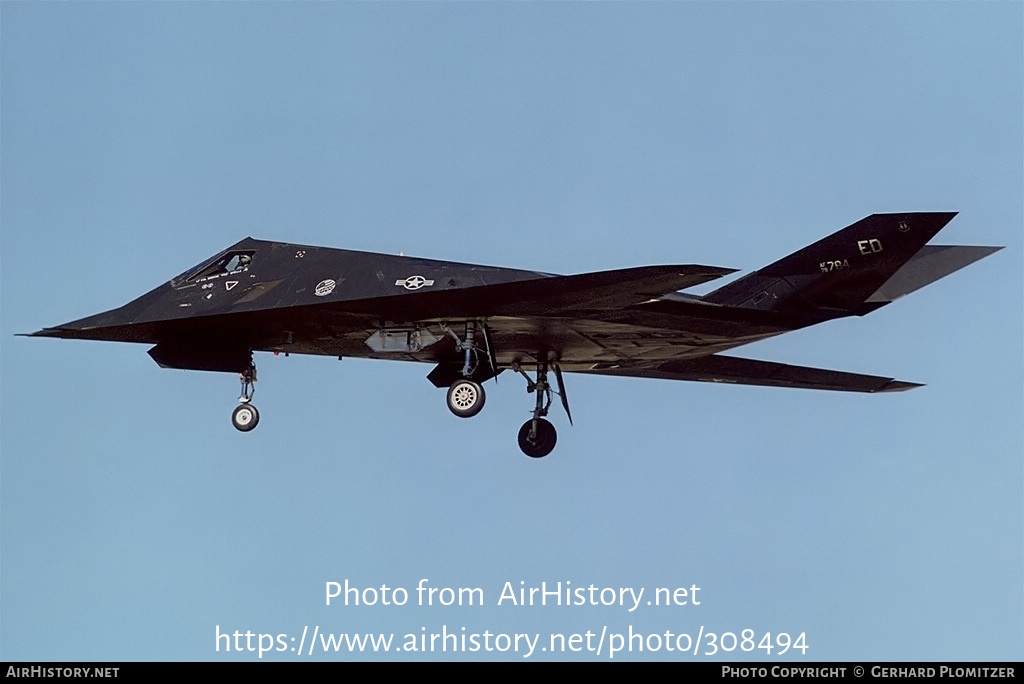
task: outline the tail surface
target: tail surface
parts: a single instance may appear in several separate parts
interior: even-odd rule
[[[841,316],[865,314],[899,297],[947,275],[1001,248],[997,247],[925,246],[955,216],[957,212],[920,212],[913,213],[874,214],[748,275],[709,293],[702,300],[715,304],[806,316],[811,320],[821,320]]]

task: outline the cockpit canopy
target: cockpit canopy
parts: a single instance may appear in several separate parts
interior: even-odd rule
[[[244,272],[250,267],[256,250],[232,250],[221,255],[210,262],[204,262],[172,280],[172,285],[178,286],[188,283],[200,282],[225,275],[235,274]]]

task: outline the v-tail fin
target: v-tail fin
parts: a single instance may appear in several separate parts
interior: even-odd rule
[[[920,212],[908,213],[874,214],[748,275],[709,293],[702,299],[710,303],[799,315],[818,320],[839,316],[864,314],[959,269],[999,249],[988,247],[942,247],[925,245],[955,216],[957,212]]]

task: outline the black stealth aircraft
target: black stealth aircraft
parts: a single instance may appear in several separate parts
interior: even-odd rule
[[[732,273],[733,269],[694,265],[650,266],[563,276],[537,272],[245,239],[120,308],[39,331],[33,336],[148,343],[150,356],[162,367],[238,373],[243,390],[231,421],[239,431],[253,430],[260,417],[251,401],[256,375],[252,352],[261,351],[419,361],[435,365],[427,377],[438,388],[447,388],[447,406],[457,416],[471,418],[484,406],[483,382],[507,370],[520,374],[535,397],[534,416],[519,429],[518,444],[529,457],[544,457],[554,448],[557,431],[545,418],[556,393],[571,423],[563,372],[864,392],[899,392],[919,385],[887,378],[753,360],[722,354],[729,349],[831,319],[866,314],[994,252],[998,247],[925,245],[956,213],[873,214],[772,264],[700,297],[678,292]]]

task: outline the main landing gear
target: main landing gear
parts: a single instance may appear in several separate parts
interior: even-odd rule
[[[460,339],[446,324],[443,328],[456,342],[457,349],[464,351],[464,361],[461,373],[462,377],[455,380],[451,385],[447,394],[447,405],[453,414],[462,418],[468,418],[477,415],[483,408],[486,397],[484,389],[480,383],[472,380],[479,363],[478,355],[481,351],[475,342],[476,332],[476,321],[467,321],[464,339]],[[484,325],[483,334],[489,363],[496,375],[495,363],[491,354],[487,330]]]
[[[472,380],[463,378],[453,382],[448,391],[447,396],[448,406],[452,413],[458,417],[467,418],[477,415],[483,408],[486,396],[481,384]]]
[[[452,375],[458,375],[449,387],[446,398],[449,411],[461,418],[467,418],[477,415],[483,408],[485,401],[484,387],[475,378],[496,377],[499,371],[490,341],[489,332],[485,322],[466,321],[464,337],[461,337],[446,324],[440,325],[455,342],[456,349],[464,353],[462,369]],[[512,364],[512,369],[527,379],[527,393],[536,393],[536,400],[532,418],[524,423],[518,432],[518,442],[523,453],[532,458],[542,458],[552,452],[557,440],[556,428],[546,419],[552,400],[552,393],[558,393],[571,425],[572,421],[560,368],[556,361],[543,360],[537,363],[536,381],[532,380],[517,362]],[[548,381],[549,365],[554,372],[559,387],[553,391]],[[477,372],[482,355],[490,367],[490,374]],[[483,339],[482,345],[476,341],[479,336]]]
[[[241,383],[241,394],[239,398],[240,405],[235,408],[231,417],[232,423],[237,430],[244,432],[252,431],[259,423],[259,414],[256,408],[250,402],[254,392],[254,387],[256,380],[256,366],[250,363],[249,367],[239,375]]]
[[[522,425],[518,433],[518,443],[523,453],[532,458],[541,458],[547,456],[553,449],[557,440],[556,428],[545,418],[552,402],[552,390],[548,380],[548,362],[540,362],[537,366],[537,379],[533,382],[518,364],[513,365],[513,370],[523,376],[527,382],[527,393],[536,393],[536,400],[533,417]],[[554,368],[559,387],[558,393],[571,423],[571,418],[560,370],[556,363]]]
[[[536,401],[532,418],[524,423],[518,433],[518,442],[523,453],[532,458],[541,458],[548,455],[553,449],[557,440],[556,428],[545,417],[548,413],[552,400],[552,390],[547,378],[548,374],[548,367],[546,363],[539,363],[537,373],[537,380],[533,381],[517,364],[512,368],[527,379],[527,393],[536,393]],[[483,387],[475,381],[465,377],[454,381],[447,392],[447,404],[452,413],[463,418],[475,416],[484,407],[485,395]],[[563,399],[563,405],[568,409],[563,390],[559,392]],[[556,369],[556,375],[559,379],[559,390],[563,389],[559,373]]]
[[[557,440],[557,433],[555,428],[550,422],[543,418],[536,418],[525,422],[521,427],[518,434],[518,443],[524,454],[532,458],[541,458],[549,454],[553,449]]]

